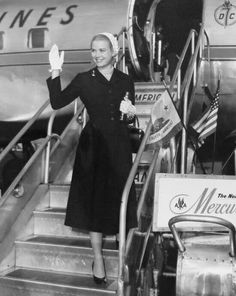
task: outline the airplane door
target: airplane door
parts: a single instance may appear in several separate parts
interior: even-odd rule
[[[162,0],[130,0],[128,8],[127,33],[128,45],[132,64],[133,64],[136,73],[140,79],[147,81],[152,80],[153,74],[153,55],[152,36],[152,32],[154,32],[155,15],[157,4]]]

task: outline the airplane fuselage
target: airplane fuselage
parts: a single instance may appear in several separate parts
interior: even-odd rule
[[[92,66],[90,55],[90,41],[93,35],[100,32],[107,31],[118,34],[122,27],[125,26],[128,1],[124,0],[119,1],[93,0],[87,1],[83,0],[49,1],[23,1],[17,2],[11,1],[0,1],[1,12],[0,15],[0,23],[1,27],[0,36],[0,94],[1,100],[0,121],[19,121],[28,120],[41,106],[48,98],[48,93],[45,81],[50,74],[49,69],[48,53],[52,45],[56,43],[60,50],[65,50],[65,62],[63,67],[62,80],[63,85],[66,85],[76,73],[88,69]],[[52,111],[50,107],[44,114],[46,117]]]
[[[37,111],[48,98],[48,92],[45,81],[50,74],[49,69],[48,53],[52,45],[56,43],[60,50],[65,50],[65,59],[62,75],[62,86],[66,86],[76,73],[89,69],[93,66],[90,55],[90,41],[93,35],[100,32],[107,31],[118,34],[124,26],[127,30],[127,36],[126,45],[129,50],[131,61],[134,67],[134,79],[150,81],[151,76],[148,72],[150,58],[149,45],[151,33],[156,23],[164,21],[167,28],[168,33],[165,37],[170,44],[170,48],[178,50],[183,46],[181,39],[191,27],[190,20],[195,13],[194,9],[198,8],[198,22],[203,22],[209,42],[210,57],[206,48],[200,70],[197,93],[193,109],[195,118],[201,114],[203,103],[209,104],[209,100],[203,92],[202,85],[207,84],[213,94],[216,88],[218,77],[221,76],[220,102],[218,132],[221,140],[236,128],[235,104],[236,48],[234,37],[236,29],[236,0],[229,1],[219,0],[195,0],[190,2],[182,0],[148,0],[144,1],[132,0],[51,0],[47,1],[27,0],[16,1],[10,0],[0,1],[0,86],[0,98],[1,102],[0,115],[0,122],[12,122],[27,121]],[[53,110],[49,107],[42,117],[46,119]],[[182,5],[186,10],[175,11],[175,6]],[[68,106],[63,112],[69,112],[72,108]]]

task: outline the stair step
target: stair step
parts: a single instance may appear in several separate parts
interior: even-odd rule
[[[68,198],[70,185],[50,185],[50,190],[49,195],[50,199],[49,200],[49,204],[50,208],[57,208],[66,209]],[[147,170],[149,166],[148,160],[146,159],[145,158],[144,163],[140,164],[140,165],[134,180],[135,181],[137,194],[139,195],[140,191],[140,188],[143,184],[145,177],[144,175]]]
[[[108,279],[107,284],[97,285],[95,284],[91,276],[85,275],[77,275],[70,273],[53,273],[43,270],[27,269],[23,269],[19,268],[11,272],[0,278],[0,287],[1,295],[8,296],[16,295],[19,296],[23,296],[27,295],[36,296],[83,296],[97,295],[100,296],[111,295],[115,295],[117,284],[116,280]]]
[[[89,234],[84,232],[79,231],[78,229],[69,227],[64,225],[65,217],[65,209],[59,208],[47,208],[43,209],[34,211],[34,235],[41,236],[67,237],[81,238],[82,240],[86,238],[89,239]],[[105,248],[109,248],[114,249],[115,247],[115,236],[106,236],[102,239],[105,245]],[[110,245],[107,245],[107,242],[110,243]]]
[[[34,234],[37,235],[52,235],[56,236],[75,237],[83,236],[86,235],[82,233],[64,225],[65,217],[65,209],[59,208],[47,208],[43,210],[38,210],[34,211]]]
[[[61,208],[65,209],[67,206],[67,202],[69,193],[70,185],[50,185],[50,207],[53,208]]]
[[[65,272],[71,272],[83,274],[92,274],[91,268],[93,259],[93,254],[88,238],[69,238],[63,237],[41,236],[33,236],[23,240],[16,240],[16,267],[35,268]],[[115,241],[111,241],[104,244],[103,252],[107,276],[110,277],[116,277],[118,272],[118,252],[115,248]]]

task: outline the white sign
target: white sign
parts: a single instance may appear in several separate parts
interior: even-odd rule
[[[153,225],[153,231],[169,231],[168,222],[172,217],[179,215],[201,215],[219,217],[229,221],[236,227],[236,178],[228,176],[204,175],[159,174],[156,174],[154,200]],[[197,230],[209,228],[209,223],[196,223],[192,224],[188,222],[181,222],[181,229],[192,229]],[[213,226],[211,223],[211,229]]]

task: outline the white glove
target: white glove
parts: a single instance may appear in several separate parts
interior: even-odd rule
[[[129,117],[133,117],[136,113],[136,107],[133,105],[132,104],[130,100],[128,99],[124,99],[123,101],[122,99],[120,106],[120,110],[123,114],[127,114]]]
[[[62,67],[64,60],[64,51],[61,51],[61,54],[59,55],[58,45],[54,44],[51,49],[49,53],[49,60],[51,68],[49,71],[52,72],[54,70],[58,70],[62,71]]]

